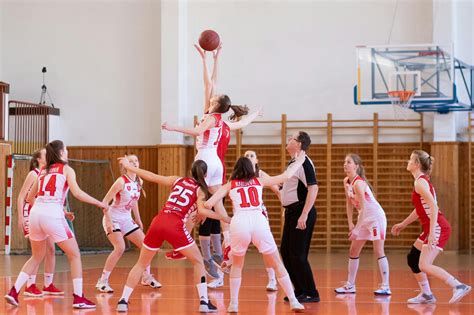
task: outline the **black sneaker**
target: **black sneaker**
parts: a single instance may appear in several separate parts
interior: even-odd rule
[[[306,296],[302,294],[298,295],[295,294],[298,301],[299,301],[301,297],[301,299],[306,298]],[[284,302],[289,302],[289,298],[286,296],[283,298]]]
[[[116,311],[119,312],[127,312],[128,310],[128,302],[125,301],[125,299],[121,299],[121,301],[120,299],[117,305]]]
[[[298,297],[297,298],[300,303],[315,303],[320,302],[320,297],[318,296],[309,296],[301,295]]]
[[[215,306],[209,301],[207,303],[203,300],[200,301],[199,312],[202,313],[206,313],[217,312],[217,307]]]

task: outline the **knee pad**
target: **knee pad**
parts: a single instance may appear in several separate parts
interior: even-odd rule
[[[407,256],[407,263],[409,267],[410,267],[413,273],[417,274],[421,272],[420,268],[419,267],[419,263],[421,251],[416,248],[413,245],[411,249],[411,250]]]
[[[221,234],[221,225],[219,220],[209,219],[210,218],[206,219],[211,221],[211,225],[210,234]]]
[[[202,223],[199,227],[199,236],[210,236],[211,232],[212,223],[212,219],[208,219],[210,218],[206,219],[204,223]]]

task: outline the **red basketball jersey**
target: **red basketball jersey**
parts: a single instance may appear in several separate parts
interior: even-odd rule
[[[172,187],[172,190],[170,194],[168,199],[163,208],[163,212],[176,214],[178,216],[184,221],[191,213],[197,209],[197,205],[196,203],[198,196],[197,192],[199,185],[194,179],[190,178],[183,177],[176,180]]]
[[[419,194],[413,188],[412,197],[412,202],[415,207],[417,214],[422,225],[430,226],[430,217],[431,213],[430,208],[421,195]],[[436,193],[434,188],[427,175],[421,174],[415,181],[421,180],[425,180],[429,185],[430,191],[436,203],[437,202]],[[442,228],[446,220],[442,213],[439,209],[438,216],[438,223]]]

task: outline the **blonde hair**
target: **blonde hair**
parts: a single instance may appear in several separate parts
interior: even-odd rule
[[[367,184],[372,192],[374,193],[373,188],[367,179],[365,169],[363,165],[362,158],[361,160],[360,156],[354,153],[348,153],[345,158],[350,157],[358,167],[356,170],[357,175],[361,177]]]
[[[434,160],[435,159],[426,152],[422,150],[414,150],[411,154],[416,156],[416,160],[420,165],[420,169],[424,174],[429,175],[431,174]]]
[[[142,185],[143,180],[137,175],[135,181],[142,193],[144,198],[146,198],[146,193],[143,187],[143,183]],[[137,161],[138,160],[138,156],[136,154],[132,153],[125,153],[125,155],[128,159],[129,156],[133,156],[137,157]],[[122,175],[126,175],[126,169],[122,167],[120,167],[120,170]]]

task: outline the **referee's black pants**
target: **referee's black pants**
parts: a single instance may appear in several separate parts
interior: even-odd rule
[[[284,265],[288,272],[294,287],[296,296],[303,295],[314,297],[319,297],[319,293],[316,288],[311,267],[308,260],[308,255],[313,232],[316,221],[317,213],[314,207],[309,211],[305,230],[297,229],[297,222],[303,210],[304,204],[300,202],[286,207],[285,216],[285,220],[281,242],[280,250]]]

